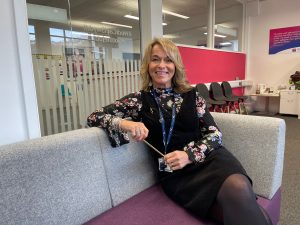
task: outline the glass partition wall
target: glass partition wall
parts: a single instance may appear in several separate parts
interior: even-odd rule
[[[215,48],[232,51],[242,51],[242,47],[243,29],[243,4],[235,0],[215,0],[215,33],[214,38]]]
[[[169,0],[162,0],[163,6],[162,12],[163,14],[163,22],[166,24],[163,28],[164,37],[172,39],[175,43],[187,45],[207,47],[207,35],[208,13],[208,0],[177,1]]]
[[[93,1],[81,0],[27,0],[29,28],[28,30],[30,37],[39,110],[41,129],[42,136],[85,127],[87,116],[97,108],[104,106],[129,93],[139,89],[140,42],[139,25],[138,21],[126,18],[125,15],[138,14],[138,3],[134,0],[119,1],[115,0],[108,1],[104,0]]]
[[[170,38],[176,43],[195,46],[208,47],[232,51],[241,51],[242,47],[241,45],[242,41],[243,23],[243,4],[237,0],[193,0],[183,1],[163,0],[163,10],[162,8],[164,27],[163,26],[164,36]],[[209,41],[209,28],[210,24],[213,24],[213,35],[212,46],[207,45]],[[210,11],[213,6],[212,15],[209,14]]]
[[[30,37],[31,47],[38,101],[41,130],[42,136],[81,128],[86,126],[86,117],[97,108],[104,106],[131,92],[139,90],[139,72],[141,53],[140,47],[139,8],[138,4],[143,4],[144,1],[132,0],[99,0],[95,1],[81,0],[27,0],[28,16],[29,25],[28,30]],[[239,0],[188,0],[184,1],[162,0],[162,24],[154,24],[163,27],[163,35],[178,44],[216,48],[232,51],[241,51],[243,20],[243,6]],[[153,4],[158,2],[152,0]]]

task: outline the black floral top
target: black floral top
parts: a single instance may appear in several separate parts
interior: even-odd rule
[[[118,127],[114,125],[114,120],[116,117],[125,118],[130,118],[134,121],[141,121],[141,112],[143,104],[140,91],[138,92],[132,93],[126,96],[112,104],[97,110],[90,115],[87,119],[87,126],[104,128],[106,130],[112,146],[119,146],[129,142],[129,137],[127,133],[118,129]],[[202,136],[201,139],[190,142],[182,149],[187,152],[190,160],[194,162],[203,162],[208,154],[222,145],[222,135],[215,123],[206,106],[205,100],[196,91],[196,105],[197,117],[198,117]],[[176,94],[172,91],[167,91],[164,89],[155,89],[156,92],[160,100],[161,107],[165,113],[171,112],[174,102],[176,107],[176,113],[180,112],[181,103],[184,101],[180,94]]]

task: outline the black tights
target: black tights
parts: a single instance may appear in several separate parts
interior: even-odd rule
[[[268,216],[261,207],[257,204],[255,195],[253,192],[252,187],[247,177],[241,174],[232,174],[225,180],[220,189],[217,196],[217,202],[221,207],[223,211],[223,220],[225,225],[272,225],[272,224]]]

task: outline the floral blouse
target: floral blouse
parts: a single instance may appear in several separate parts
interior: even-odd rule
[[[140,116],[143,103],[141,97],[141,91],[132,93],[118,100],[114,103],[103,108],[101,108],[92,113],[87,119],[87,125],[91,127],[96,127],[103,128],[106,130],[112,146],[118,146],[129,143],[129,137],[127,133],[119,129],[114,120],[117,118],[130,118],[134,121],[139,121],[141,120]],[[186,145],[183,150],[187,152],[190,160],[196,163],[203,162],[208,154],[222,145],[222,133],[220,132],[206,106],[205,100],[196,91],[196,105],[197,115],[199,119],[202,136],[201,140],[194,140]],[[173,92],[167,92],[163,89],[156,89],[156,92],[159,93],[159,97],[162,109],[166,112],[171,112],[175,100],[176,112],[178,114],[183,99],[179,94],[175,94],[175,98]]]

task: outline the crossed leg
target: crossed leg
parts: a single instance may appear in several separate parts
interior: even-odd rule
[[[223,211],[223,220],[225,225],[272,225],[272,223],[266,212],[257,204],[255,195],[252,189],[252,187],[247,177],[241,174],[232,174],[225,180],[220,189],[217,196],[217,201],[220,205]]]

